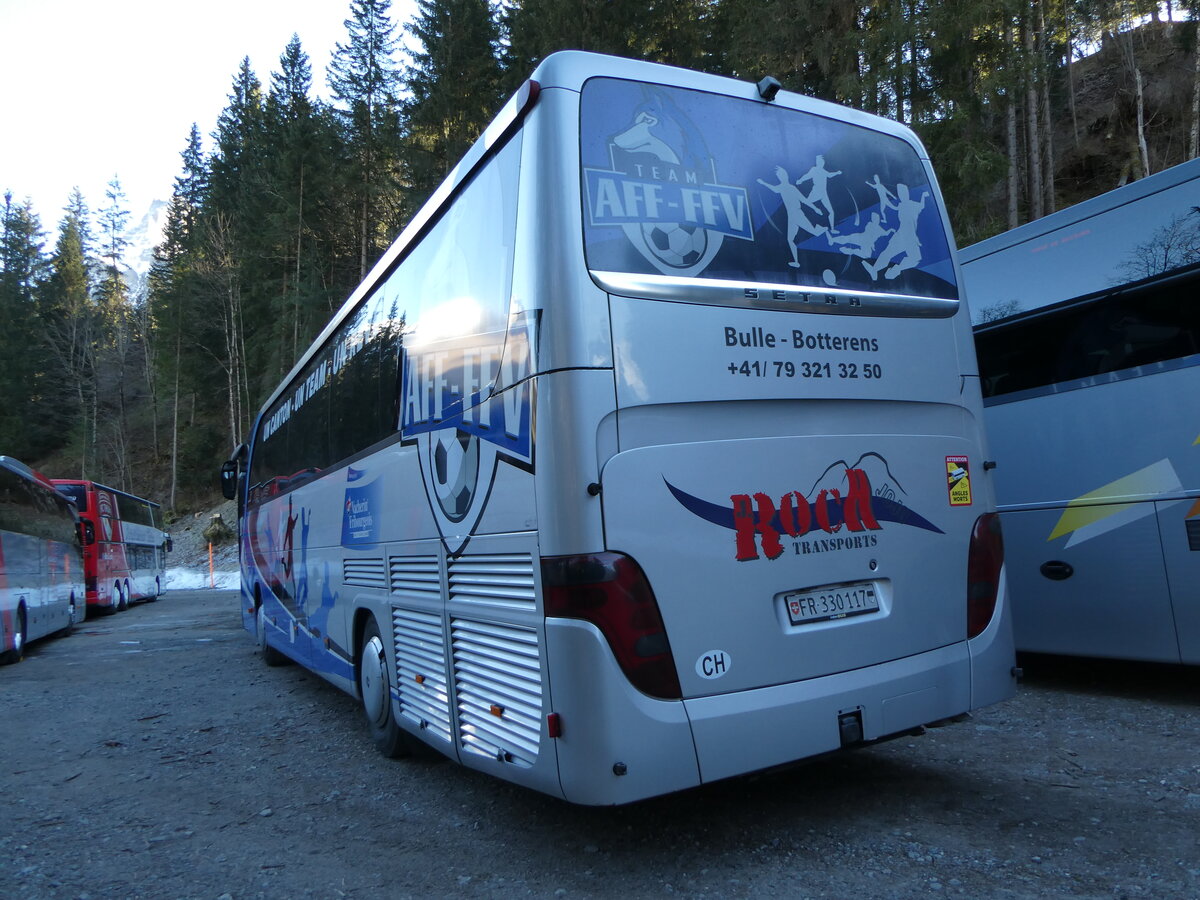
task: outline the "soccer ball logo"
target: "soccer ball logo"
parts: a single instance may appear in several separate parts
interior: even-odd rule
[[[625,220],[608,224],[620,224],[632,245],[654,268],[664,275],[689,277],[704,271],[722,245],[723,233],[692,221],[650,221],[673,216],[684,218],[681,203],[667,200],[668,195],[679,188],[678,182],[694,185],[698,189],[716,176],[701,133],[666,93],[649,91],[634,111],[627,127],[609,138],[609,150],[613,168],[635,182],[651,184],[654,190],[665,191],[663,205],[641,222]],[[668,176],[657,174],[661,170],[671,175],[668,184]]]
[[[435,432],[429,445],[431,484],[438,503],[444,515],[452,522],[460,522],[465,518],[474,501],[480,466],[480,442],[478,438],[457,429],[448,429]]]
[[[701,226],[672,223],[655,223],[641,226],[647,247],[659,261],[672,268],[685,269],[693,267],[703,259],[709,243],[708,231]]]

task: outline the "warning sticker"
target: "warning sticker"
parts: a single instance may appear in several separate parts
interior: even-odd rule
[[[949,499],[949,505],[954,506],[972,506],[972,497],[968,456],[947,456],[946,459]]]

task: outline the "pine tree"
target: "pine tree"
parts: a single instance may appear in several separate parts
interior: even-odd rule
[[[726,70],[737,77],[756,81],[765,75],[776,76],[787,89],[834,101],[862,105],[859,54],[864,48],[864,13],[858,5],[830,0],[802,0],[798,3],[781,0],[722,0],[718,7],[717,17],[725,45],[723,64]],[[878,18],[874,24],[876,36],[883,33]],[[890,59],[889,66],[896,69],[896,60]]]
[[[210,161],[196,272],[197,289],[211,313],[197,340],[224,373],[226,390],[221,406],[228,412],[228,446],[240,444],[249,425],[252,404],[250,384],[253,378],[246,352],[247,332],[268,325],[271,307],[271,267],[270,240],[262,225],[267,217],[265,112],[261,85],[247,58],[243,60],[233,82],[228,104],[219,116],[214,139],[216,148]]]
[[[68,216],[72,218],[78,231],[83,253],[85,260],[93,253],[93,239],[91,219],[91,214],[81,191],[77,185],[72,191],[65,210]]]
[[[581,0],[574,2],[559,0],[518,0],[505,8],[503,16],[507,40],[506,67],[519,84],[547,55],[561,49],[578,49],[632,57],[632,21],[640,8],[628,3],[606,3],[601,0]]]
[[[279,59],[280,69],[273,74],[265,108],[267,206],[264,227],[269,236],[273,258],[271,336],[259,335],[259,344],[272,347],[263,376],[272,384],[288,371],[303,348],[322,327],[342,293],[340,280],[334,275],[342,220],[336,203],[339,142],[333,117],[327,107],[311,99],[312,74],[308,58],[295,34]]]
[[[390,0],[351,0],[347,43],[338,43],[327,73],[352,166],[346,190],[355,210],[358,241],[358,279],[365,277],[369,267],[380,254],[399,223],[399,166],[400,126],[398,98],[399,72],[393,57],[398,44],[389,15]]]
[[[411,193],[411,210],[418,208],[474,142],[495,113],[501,101],[501,69],[497,56],[499,48],[499,27],[486,0],[419,0],[417,16],[407,29],[421,46],[411,53],[412,64],[405,70],[406,85],[412,97],[403,106],[407,171]]]
[[[195,394],[204,382],[203,367],[195,364],[196,334],[203,330],[199,324],[204,317],[202,304],[198,302],[194,270],[200,250],[201,219],[208,178],[198,128],[193,123],[185,149],[181,152],[182,170],[175,180],[161,244],[156,249],[149,280],[150,286],[148,302],[162,348],[154,374],[161,383],[170,404],[170,431],[168,509],[176,508],[182,460],[187,449],[187,440],[182,434],[181,415],[185,390]]]
[[[42,315],[46,344],[60,377],[59,408],[64,414],[61,420],[79,461],[76,477],[87,478],[94,465],[89,455],[96,423],[92,417],[96,389],[95,374],[96,310],[91,298],[85,243],[86,226],[79,218],[87,213],[77,188],[62,218],[54,253],[50,261],[51,273],[43,294]]]
[[[644,43],[642,51],[646,59],[687,68],[717,71],[719,66],[712,31],[714,24],[716,1],[712,0],[653,0],[646,7],[649,27],[643,30]]]
[[[0,444],[6,454],[32,461],[55,446],[57,438],[45,414],[52,409],[52,400],[46,396],[46,383],[37,300],[47,274],[40,222],[28,203],[13,202],[12,193],[6,193],[0,221],[0,398]]]
[[[99,212],[101,256],[105,263],[103,276],[97,288],[100,339],[96,360],[98,401],[92,411],[92,420],[96,422],[97,452],[102,456],[98,470],[102,477],[117,482],[118,488],[131,489],[132,482],[129,405],[139,369],[138,336],[131,300],[122,270],[128,241],[125,234],[129,212],[124,204],[125,196],[116,175],[106,188],[107,205]]]

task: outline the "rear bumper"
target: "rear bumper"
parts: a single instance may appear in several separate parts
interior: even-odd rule
[[[683,701],[692,727],[702,781],[707,782],[787,763],[841,748],[838,716],[857,711],[861,716],[864,740],[873,740],[966,712],[971,708],[970,656],[965,642],[907,658],[834,675],[760,689]]]
[[[966,641],[898,660],[832,675],[764,688],[682,701],[655,700],[638,692],[624,678],[597,628],[575,620],[547,619],[547,659],[553,691],[552,710],[562,716],[563,736],[550,742],[556,749],[562,795],[571,802],[587,804],[621,804],[775,766],[840,749],[839,715],[857,711],[861,717],[864,741],[875,740],[967,712],[972,708],[972,649]],[[1004,663],[1004,676],[1010,685],[1011,656]]]

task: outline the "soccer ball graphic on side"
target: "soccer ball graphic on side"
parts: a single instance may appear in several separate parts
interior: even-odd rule
[[[648,249],[662,262],[668,266],[681,269],[693,266],[702,259],[708,246],[708,231],[699,225],[687,225],[675,223],[657,223],[642,226],[643,233]]]
[[[480,456],[479,439],[458,429],[445,429],[435,433],[430,443],[431,483],[439,505],[447,519],[456,522],[461,521],[470,509],[473,502],[478,480]]]

